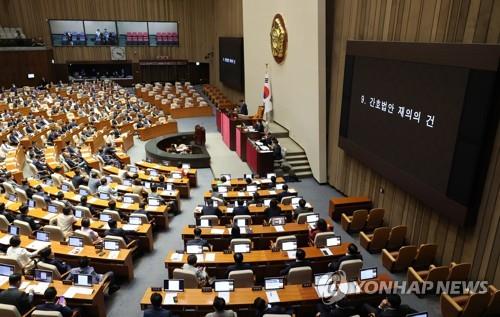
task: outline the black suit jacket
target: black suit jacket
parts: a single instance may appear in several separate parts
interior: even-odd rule
[[[268,220],[269,219],[273,217],[277,217],[282,216],[282,212],[280,207],[279,206],[275,208],[267,207],[265,210],[265,214]]]
[[[280,271],[280,275],[285,276],[283,275],[287,275],[290,269],[300,267],[311,266],[311,264],[308,259],[301,261],[296,261],[288,263],[287,263],[285,268],[284,269]]]
[[[233,215],[249,215],[249,211],[248,207],[244,206],[238,206],[233,209]]]
[[[30,226],[32,230],[37,230],[39,226],[38,225],[34,220],[34,219],[30,217],[25,215],[20,214],[15,218],[18,220],[24,221],[28,223],[29,223]]]
[[[17,308],[21,315],[25,314],[26,312],[30,310],[31,306],[29,299],[29,295],[17,289],[13,288],[10,288],[0,293],[0,303],[2,304],[13,305]]]
[[[105,231],[105,236],[109,235],[118,236],[124,238],[125,241],[128,245],[129,241],[129,240],[127,236],[128,234],[132,234],[132,232],[131,231],[127,231],[121,228],[112,228],[110,229]]]
[[[220,217],[222,216],[222,212],[221,211],[218,207],[210,206],[204,206],[202,210],[202,215],[217,215],[215,216]]]
[[[149,308],[144,311],[144,317],[170,317],[172,316],[171,312],[167,310],[162,308],[158,309],[153,308]]]
[[[243,270],[251,270],[252,268],[252,266],[251,265],[247,263],[243,263],[239,264],[235,263],[236,264],[230,265],[228,266],[226,270],[225,276],[228,277],[230,272],[234,271]]]
[[[75,188],[77,188],[81,185],[86,185],[84,178],[80,175],[79,175],[72,177],[72,183]]]

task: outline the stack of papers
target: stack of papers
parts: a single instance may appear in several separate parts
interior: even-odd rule
[[[72,286],[68,288],[68,289],[64,294],[63,296],[67,298],[71,298],[75,297],[76,294],[89,295],[91,295],[93,291],[93,289],[92,288],[78,287]]]
[[[215,261],[215,253],[206,253],[205,256],[205,262],[211,262]]]
[[[33,249],[37,250],[42,249],[48,246],[50,246],[51,243],[50,242],[38,241],[34,241],[25,247],[29,249]]]
[[[290,251],[287,251],[287,255],[289,259],[295,259],[296,257],[296,251],[294,250]]]
[[[74,247],[73,249],[68,252],[68,254],[73,255],[77,255],[84,249],[80,247]]]
[[[119,255],[120,251],[110,251],[108,255],[108,259],[117,259]]]
[[[197,260],[197,262],[204,262],[204,254],[196,254]]]
[[[280,299],[278,294],[277,291],[266,291],[266,295],[268,300],[268,303],[275,303],[280,302]]]
[[[122,203],[121,206],[121,208],[131,208],[129,207],[133,204],[126,203]]]
[[[47,220],[51,220],[53,218],[57,216],[57,214],[48,213],[42,217],[44,218],[42,219]]]
[[[183,255],[184,254],[177,253],[173,253],[171,256],[171,260],[174,261],[178,262],[182,261]]]
[[[24,291],[24,292],[28,293],[32,290],[33,290],[35,294],[44,294],[45,290],[48,288],[50,283],[42,282],[40,282],[36,284],[31,284],[26,287]]]
[[[124,224],[122,227],[124,230],[131,231],[136,231],[139,227],[139,225]]]
[[[0,276],[0,286],[1,286],[9,281],[9,276]]]
[[[240,197],[244,197],[246,194],[243,192],[238,192],[238,196]]]
[[[165,296],[163,302],[164,305],[171,305],[175,304],[174,299],[177,295],[177,293],[168,292],[163,295]]]
[[[269,190],[269,195],[276,195],[277,194],[275,190]]]
[[[226,209],[226,213],[233,213],[234,208],[232,207],[227,207]]]
[[[225,230],[226,229],[212,228],[211,230],[211,234],[224,234]]]
[[[274,227],[277,233],[278,232],[283,232],[285,231],[283,226],[279,225],[281,226],[274,226]]]

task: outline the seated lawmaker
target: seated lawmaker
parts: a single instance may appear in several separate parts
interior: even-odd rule
[[[202,233],[202,230],[198,227],[193,230],[194,235],[194,239],[187,241],[187,245],[198,245],[204,247],[210,248],[210,245],[207,240],[206,240],[201,237]]]
[[[237,205],[233,210],[233,214],[234,216],[241,215],[250,215],[249,210],[247,206],[244,206],[244,201],[240,199],[237,201]]]
[[[63,296],[58,300],[56,300],[57,294],[57,290],[52,286],[45,289],[44,296],[45,302],[36,306],[36,310],[47,311],[56,311],[60,313],[64,317],[70,317],[76,315],[77,312],[73,310],[67,306]]]
[[[206,202],[206,206],[203,207],[201,213],[203,215],[215,215],[220,218],[223,215],[221,210],[217,207],[213,206],[213,201],[211,200],[207,200]]]
[[[358,259],[363,260],[363,258],[355,244],[351,243],[348,247],[348,251],[347,254],[331,262],[328,266],[331,271],[335,272],[339,270],[340,266],[343,261],[353,260],[357,260]]]
[[[114,219],[110,219],[108,222],[109,229],[104,232],[104,236],[108,236],[109,235],[121,237],[124,239],[126,244],[128,244],[130,239],[129,240],[128,235],[132,235],[135,234],[135,231],[125,230],[122,228],[118,228],[117,225],[117,221]]]
[[[287,189],[289,189],[287,184],[283,184],[282,190],[283,191],[278,194],[277,195],[277,200],[281,202],[282,198],[287,197],[294,196],[294,194]]]
[[[230,310],[226,310],[226,303],[224,299],[225,298],[218,297],[216,296],[213,301],[213,305],[215,312],[209,313],[204,316],[207,317],[235,317],[236,315],[235,311]]]
[[[11,305],[15,306],[21,315],[26,314],[30,309],[33,301],[34,295],[34,291],[30,290],[28,294],[23,291],[19,290],[22,282],[22,274],[13,274],[9,276],[9,288],[1,292],[0,293],[0,304]]]
[[[307,203],[306,200],[302,199],[300,199],[297,207],[293,209],[294,217],[296,220],[298,216],[298,215],[302,213],[306,213],[310,212],[310,209],[307,207],[306,206]]]
[[[65,262],[60,260],[53,256],[52,251],[50,247],[44,249],[42,249],[39,254],[40,254],[40,262],[42,262],[48,264],[53,265],[56,267],[60,274],[64,274],[65,273],[71,269],[71,266],[69,265]]]
[[[274,199],[273,198],[270,202],[270,203],[269,207],[266,208],[264,212],[268,220],[273,217],[278,217],[282,216],[282,211],[280,207],[278,205],[278,200]]]
[[[150,299],[151,303],[151,307],[145,310],[144,313],[143,317],[171,317],[172,315],[170,311],[163,308],[162,307],[163,302],[163,298],[161,294],[156,292],[151,295]]]
[[[208,284],[209,284],[209,277],[207,273],[206,272],[206,267],[198,266],[197,263],[197,259],[196,255],[192,254],[190,254],[187,259],[187,263],[183,263],[182,269],[191,272],[195,274],[198,282],[199,287],[200,286],[204,286]]]
[[[244,257],[242,253],[236,252],[233,256],[235,264],[229,265],[226,270],[225,275],[227,279],[229,277],[229,273],[233,271],[246,270],[251,270],[252,266],[251,265],[247,263],[243,263]]]
[[[289,274],[290,269],[298,267],[310,267],[311,263],[305,257],[306,255],[304,250],[302,249],[297,249],[296,252],[296,258],[295,262],[287,263],[284,269],[280,271],[280,275],[285,276]]]
[[[262,317],[267,314],[274,315],[290,315],[290,317],[293,313],[293,310],[290,308],[286,308],[280,305],[274,303],[272,304],[268,304],[265,299],[261,298],[262,297],[257,297],[254,301],[253,305],[255,309],[256,313],[255,317]]]

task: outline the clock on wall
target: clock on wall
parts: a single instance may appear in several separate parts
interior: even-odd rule
[[[126,54],[125,47],[120,47],[114,46],[110,48],[111,52],[111,60],[126,60]]]
[[[273,19],[272,24],[270,35],[270,39],[272,55],[277,63],[280,64],[284,61],[286,55],[287,47],[288,36],[283,17],[279,14],[276,14]]]

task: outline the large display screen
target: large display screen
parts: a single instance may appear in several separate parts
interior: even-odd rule
[[[418,58],[406,55],[406,51],[394,43],[386,46],[382,43],[354,42],[347,50],[339,145],[347,152],[412,194],[437,211],[445,213],[462,224],[467,218],[468,211],[474,209],[483,181],[484,171],[492,137],[488,136],[496,126],[494,120],[495,88],[498,65],[492,65],[490,70],[480,69],[457,60],[440,63],[443,46],[438,44],[420,46],[413,44],[419,52]],[[453,54],[468,54],[458,50]]]
[[[239,91],[244,91],[244,71],[243,48],[243,38],[227,37],[219,37],[219,64],[220,80],[224,85]]]

